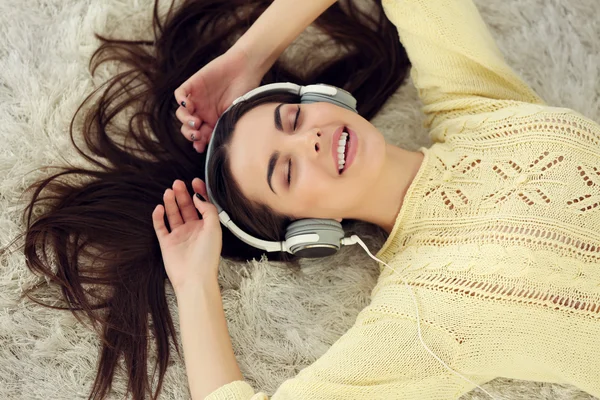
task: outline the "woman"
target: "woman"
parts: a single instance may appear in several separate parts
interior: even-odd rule
[[[436,362],[419,343],[420,337],[450,366],[479,385],[498,376],[572,384],[599,396],[597,333],[600,298],[598,260],[600,245],[598,207],[598,141],[600,127],[570,110],[549,108],[506,66],[471,2],[442,1],[426,2],[408,1],[384,2],[387,17],[396,25],[413,65],[413,78],[424,104],[435,146],[412,153],[386,145],[366,119],[319,104],[301,106],[294,114],[293,99],[249,105],[246,113],[230,123],[230,131],[215,132],[215,138],[226,134],[222,178],[230,189],[216,194],[219,202],[243,226],[243,213],[272,214],[272,221],[247,219],[248,231],[281,237],[283,226],[292,219],[310,217],[339,219],[362,218],[386,229],[390,236],[378,256],[391,267],[383,267],[371,304],[358,317],[355,325],[318,361],[282,385],[272,398],[456,398],[475,386]],[[166,271],[177,295],[188,378],[193,398],[265,398],[243,381],[229,342],[216,279],[220,247],[219,228],[215,207],[193,198],[202,220],[193,211],[192,200],[180,181],[163,198],[170,230],[164,225],[162,204],[152,214]],[[286,44],[332,1],[328,1],[285,13],[267,12],[240,41],[267,65]],[[201,110],[202,69],[176,92],[177,103],[186,102],[177,112],[187,139],[200,139],[196,149],[202,151],[221,106],[212,102],[213,118]],[[321,149],[331,143],[331,128],[342,124],[355,133],[359,149],[353,163],[337,177],[321,159]],[[293,164],[277,163],[273,175],[279,179],[270,194],[267,182],[252,179],[249,167],[266,176],[265,156],[275,151],[286,154]],[[277,130],[267,118],[281,104],[287,118],[287,137]],[[422,333],[418,331],[413,303],[401,280],[408,280],[418,299]],[[265,50],[272,58],[256,53],[251,43],[268,43],[267,37],[282,41]],[[251,150],[262,154],[254,160],[243,157],[242,146],[256,146]],[[225,97],[225,105],[254,85],[250,84]],[[205,195],[204,185],[196,178],[192,189]],[[347,196],[331,199],[338,191],[326,192],[333,185]],[[249,210],[237,210],[237,197],[244,200]],[[273,26],[292,33],[272,36]],[[379,199],[375,209],[368,209],[370,198]],[[293,15],[292,25],[280,15]],[[250,125],[255,139],[247,141]]]
[[[435,145],[416,154],[388,145],[370,122],[336,105],[320,103],[298,105],[298,98],[267,97],[238,104],[224,116],[214,133],[216,160],[206,172],[210,182],[219,182],[213,197],[244,230],[263,238],[270,234],[281,240],[286,225],[299,218],[362,219],[384,228],[390,235],[378,255],[384,262],[370,305],[360,313],[354,326],[317,361],[281,385],[272,399],[395,398],[452,399],[496,377],[568,383],[600,396],[600,351],[595,342],[600,330],[600,126],[573,111],[547,106],[505,63],[471,1],[441,0],[392,0],[383,2],[386,14],[396,26],[412,63],[413,78],[423,103]],[[165,196],[165,207],[173,230],[170,234],[163,223],[164,207],[158,205],[153,216],[169,277],[178,295],[188,378],[193,398],[216,399],[266,399],[243,380],[233,354],[220,304],[217,277],[219,242],[199,248],[186,244],[188,223],[198,223],[194,208],[200,210],[205,224],[193,232],[206,244],[220,232],[216,208],[209,204],[176,190],[177,204],[169,190]],[[314,10],[291,12],[296,23],[282,22],[268,11],[240,41],[248,54],[275,53],[291,41],[286,31],[298,32]],[[206,122],[202,90],[196,86],[204,71],[199,72],[175,92],[183,134],[190,140],[207,141],[206,132],[193,129]],[[352,145],[338,166],[334,161],[341,128],[348,132]],[[402,285],[404,278],[414,287],[420,302],[420,319],[425,327],[421,337],[410,294]],[[418,342],[422,337],[445,362],[436,363]],[[194,188],[206,198],[205,186],[196,180]],[[266,32],[284,31],[269,43]],[[186,260],[203,260],[201,269]],[[461,377],[454,369],[468,375],[473,381]],[[323,11],[332,1],[321,2]]]
[[[169,307],[173,296],[171,290],[165,283],[167,276],[151,215],[157,204],[162,203],[165,189],[174,185],[175,192],[184,187],[191,193],[202,189],[190,183],[195,177],[204,178],[205,153],[196,151],[179,132],[181,125],[175,116],[178,105],[172,97],[175,90],[199,70],[217,72],[208,76],[207,85],[225,81],[227,85],[208,86],[218,108],[226,107],[237,94],[257,85],[283,81],[306,85],[318,82],[337,86],[351,92],[358,102],[358,113],[366,119],[371,119],[405,79],[409,65],[407,56],[398,39],[396,28],[385,16],[380,3],[357,5],[350,1],[334,4],[314,21],[319,34],[295,46],[271,65],[254,65],[245,53],[232,46],[265,11],[273,0],[189,0],[170,8],[156,1],[153,16],[154,38],[143,40],[99,37],[103,43],[91,58],[92,73],[104,70],[104,62],[117,60],[119,64],[115,74],[86,99],[72,120],[70,134],[83,133],[77,149],[93,166],[87,168],[69,165],[32,184],[32,198],[26,210],[25,254],[27,266],[34,272],[44,276],[43,283],[25,291],[24,296],[46,307],[72,310],[76,318],[85,323],[79,310],[91,321],[100,339],[98,366],[90,397],[98,400],[110,396],[116,371],[125,369],[127,393],[136,400],[159,396],[172,355],[171,337],[179,354],[177,335]],[[224,229],[222,256],[243,261],[261,256],[262,252],[245,244]],[[49,303],[45,281],[59,286],[66,304]],[[205,118],[214,124],[221,108]],[[156,381],[149,382],[148,377],[153,368],[156,372]],[[218,87],[232,89],[231,93],[217,91]],[[269,259],[287,258],[273,253]],[[156,351],[148,351],[149,345],[155,345]],[[298,266],[292,261],[285,266]]]

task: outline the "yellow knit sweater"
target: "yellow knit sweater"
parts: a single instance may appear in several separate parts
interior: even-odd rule
[[[413,66],[411,74],[423,103],[434,146],[420,149],[426,157],[409,188],[394,228],[378,256],[393,267],[397,273],[382,265],[380,278],[372,293],[372,303],[358,315],[355,325],[313,364],[282,384],[273,396],[272,400],[353,399],[455,399],[475,387],[447,369],[429,354],[419,341],[413,300],[398,273],[406,279],[414,291],[419,308],[423,340],[435,354],[454,369],[480,385],[497,377],[571,384],[600,398],[600,125],[571,110],[547,106],[507,65],[471,0],[383,0],[386,15],[396,26]],[[246,382],[236,380],[212,392],[207,400],[268,399],[264,393],[258,393]]]

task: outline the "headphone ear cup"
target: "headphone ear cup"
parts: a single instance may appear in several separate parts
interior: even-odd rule
[[[324,219],[303,219],[292,222],[287,228],[285,236],[286,242],[290,239],[303,235],[310,234],[317,234],[319,238],[317,242],[311,241],[301,241],[293,244],[289,249],[291,253],[297,256],[305,258],[316,258],[323,257],[335,254],[341,246],[341,240],[344,238],[345,234],[340,223],[334,220]]]

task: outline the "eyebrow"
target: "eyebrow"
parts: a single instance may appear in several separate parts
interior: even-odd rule
[[[280,109],[284,104],[285,103],[281,103],[275,108],[274,113],[274,122],[276,129],[282,132],[284,132],[281,119]]]
[[[272,184],[272,176],[280,155],[278,151],[274,151],[271,155],[269,159],[267,173],[267,181],[270,188],[273,193],[278,194],[274,190]],[[280,112],[280,108],[285,104],[281,103],[275,108],[274,113],[274,125],[279,131],[284,132],[282,124]]]
[[[273,188],[272,183],[272,176],[276,165],[280,155],[278,151],[274,151],[270,157],[268,165],[267,177],[267,181],[269,186],[272,191],[276,194],[276,193]]]

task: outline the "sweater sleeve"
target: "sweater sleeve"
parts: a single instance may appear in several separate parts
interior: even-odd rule
[[[424,105],[423,110],[426,116],[425,127],[432,128],[447,119],[464,115],[493,111],[516,102],[544,104],[543,100],[507,65],[472,0],[383,0],[384,12],[398,30],[400,39],[407,52],[412,65],[411,77]]]
[[[456,399],[475,386],[459,377],[442,365],[421,345],[415,320],[407,318],[384,316],[378,313],[363,310],[354,326],[345,334],[317,361],[304,369],[295,377],[285,381],[272,396],[271,400],[307,400],[394,399]],[[460,347],[455,338],[437,326],[421,321],[423,340],[434,353],[452,367]],[[205,400],[268,400],[267,395],[262,392],[256,393],[247,382],[235,381],[221,387],[209,395]],[[493,377],[484,378],[468,374],[469,379],[480,384],[488,381]]]

